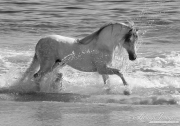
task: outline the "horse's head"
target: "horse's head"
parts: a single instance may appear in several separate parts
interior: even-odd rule
[[[135,60],[137,57],[135,49],[135,45],[138,38],[137,31],[137,29],[132,28],[129,30],[128,31],[126,34],[125,33],[123,46],[127,51],[129,56],[129,60]]]

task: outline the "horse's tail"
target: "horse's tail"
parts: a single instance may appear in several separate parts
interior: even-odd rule
[[[39,65],[39,61],[38,60],[36,52],[35,54],[30,65],[27,69],[23,75],[21,80],[23,81],[29,78],[26,77],[31,77],[32,75],[33,74],[34,74],[37,69]]]

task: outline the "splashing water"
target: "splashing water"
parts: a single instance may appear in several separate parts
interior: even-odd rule
[[[133,62],[129,61],[127,53],[123,48],[116,49],[113,61],[112,66],[120,70],[129,84],[133,94],[128,98],[121,99],[120,97],[124,97],[122,93],[124,87],[120,78],[116,76],[110,76],[110,85],[111,89],[110,94],[106,94],[103,89],[103,84],[102,77],[95,73],[86,73],[75,70],[69,67],[66,67],[59,71],[64,75],[62,82],[62,89],[58,84],[56,90],[52,90],[51,86],[52,82],[55,78],[55,74],[53,73],[48,74],[41,83],[41,92],[72,93],[92,95],[86,102],[128,103],[128,102],[136,104],[156,104],[155,101],[158,101],[158,96],[168,97],[169,96],[178,97],[180,90],[180,72],[180,64],[179,39],[179,11],[177,5],[179,5],[179,1],[156,1],[149,0],[142,2],[134,1],[128,2],[124,1],[124,4],[114,4],[115,1],[102,2],[96,1],[85,4],[83,2],[79,5],[73,4],[77,8],[73,10],[76,13],[71,13],[71,8],[67,2],[55,3],[63,6],[52,5],[48,5],[48,3],[44,2],[37,5],[26,21],[22,15],[28,15],[24,12],[28,9],[23,7],[14,8],[15,5],[5,1],[3,4],[7,4],[13,8],[15,13],[3,13],[4,17],[2,17],[3,21],[1,25],[1,41],[5,43],[10,43],[5,49],[1,43],[0,58],[0,85],[1,89],[12,90],[16,92],[28,92],[35,91],[35,84],[31,76],[29,77],[26,82],[20,82],[21,77],[28,66],[34,53],[33,51],[29,51],[22,49],[24,48],[29,50],[29,46],[24,42],[28,41],[32,45],[36,45],[33,42],[39,39],[34,36],[39,36],[56,32],[57,34],[62,33],[66,36],[77,36],[81,37],[93,32],[90,30],[94,28],[112,20],[123,22],[121,21],[128,18],[126,17],[133,17],[127,20],[130,22],[135,22],[133,27],[140,26],[138,43],[136,47],[138,57],[136,61]],[[43,9],[47,9],[48,6],[49,13],[44,13]],[[59,14],[59,7],[64,12]],[[20,20],[15,20],[17,15]],[[90,8],[94,6],[99,9]],[[25,9],[25,11],[17,10],[20,9]],[[13,42],[18,45],[12,45]],[[172,101],[165,100],[169,103]],[[107,5],[107,9],[103,7]],[[43,21],[47,19],[47,23]],[[30,47],[34,50],[34,46]],[[16,47],[23,45],[23,47]]]
[[[41,92],[50,93],[73,93],[91,95],[93,96],[85,100],[85,102],[113,102],[117,103],[144,104],[157,104],[162,102],[162,98],[158,103],[156,102],[160,99],[150,96],[163,96],[170,95],[175,97],[179,99],[178,95],[180,91],[180,78],[179,80],[180,73],[178,72],[180,69],[180,52],[175,51],[168,53],[159,53],[158,57],[152,54],[146,55],[148,57],[142,57],[133,62],[129,61],[127,51],[121,47],[116,49],[113,58],[112,67],[119,69],[124,75],[129,84],[132,91],[132,96],[127,99],[127,98],[122,97],[124,88],[123,84],[120,78],[114,75],[110,76],[110,87],[111,89],[110,94],[107,95],[103,88],[103,82],[102,78],[99,74],[95,73],[86,73],[75,70],[67,66],[59,71],[63,73],[62,88],[59,83],[56,85],[56,89],[52,89],[52,84],[56,77],[56,74],[52,73],[47,74],[44,78],[41,83]],[[30,62],[29,60],[32,56],[34,52],[18,52],[10,50],[6,50],[7,54],[3,56],[1,54],[2,63],[5,63],[5,65],[8,69],[7,73],[0,76],[1,83],[0,81],[1,90],[7,90],[13,92],[32,92],[36,91],[36,86],[31,74],[25,82],[21,82],[21,78],[23,75],[25,70]],[[175,99],[167,97],[163,102],[172,103],[176,103],[177,102],[172,100]],[[17,60],[19,56],[28,58],[21,59],[21,63]],[[142,43],[142,39],[137,43],[137,47],[140,47]],[[73,57],[73,52],[72,55],[68,56],[68,59]],[[107,96],[111,94],[111,98]],[[140,97],[142,94],[144,97]],[[2,53],[6,51],[0,52]],[[120,95],[119,97],[116,95]]]

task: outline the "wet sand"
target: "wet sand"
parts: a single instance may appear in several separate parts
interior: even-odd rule
[[[119,126],[117,125],[124,126],[157,126],[161,125],[174,126],[179,126],[180,116],[180,106],[176,105],[123,105],[111,103],[80,103],[48,102],[50,101],[42,102],[37,101],[31,102],[26,102],[4,101],[0,101],[0,125],[3,126],[43,126]]]

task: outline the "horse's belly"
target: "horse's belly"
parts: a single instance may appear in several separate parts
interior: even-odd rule
[[[75,59],[68,63],[68,65],[75,69],[86,72],[96,72],[97,71],[96,67],[90,59],[86,57],[78,57],[80,58],[75,58]]]

